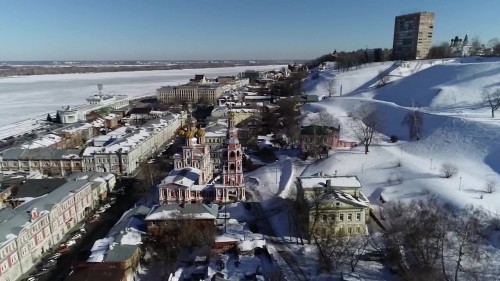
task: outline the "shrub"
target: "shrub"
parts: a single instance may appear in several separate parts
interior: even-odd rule
[[[451,163],[447,162],[446,162],[441,165],[441,169],[440,169],[442,177],[446,178],[450,178],[454,176],[458,171],[458,167]]]
[[[390,138],[390,140],[392,143],[396,143],[398,141],[398,137],[396,135],[392,135]]]

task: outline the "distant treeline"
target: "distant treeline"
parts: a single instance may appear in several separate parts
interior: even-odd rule
[[[34,75],[57,74],[88,73],[114,72],[137,71],[166,70],[179,69],[214,68],[225,67],[240,66],[244,65],[248,66],[261,65],[268,65],[273,63],[265,61],[260,62],[256,62],[245,64],[228,62],[210,63],[211,62],[203,63],[188,63],[172,65],[149,65],[127,66],[63,66],[65,67],[57,66],[12,66],[6,65],[0,66],[0,77],[11,76],[25,76]]]

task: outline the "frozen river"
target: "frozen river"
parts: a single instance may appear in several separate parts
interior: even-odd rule
[[[209,78],[215,78],[222,75],[234,75],[247,69],[262,70],[270,70],[282,67],[277,65],[269,66],[245,66],[217,68],[150,71],[103,73],[42,75],[0,78],[0,126],[6,125],[60,109],[68,105],[74,106],[86,103],[85,98],[97,93],[97,84],[104,84],[104,93],[111,94],[122,94],[132,96],[139,96],[149,94],[154,94],[156,89],[162,86],[184,84],[196,74],[204,74]]]

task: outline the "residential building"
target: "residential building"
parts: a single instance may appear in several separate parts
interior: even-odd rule
[[[323,154],[328,153],[328,150],[339,146],[339,138],[340,126],[336,127],[314,125],[310,125],[301,127],[301,153],[318,154]]]
[[[250,79],[248,80],[253,81],[256,79],[262,78],[264,77],[264,73],[263,71],[251,70],[246,70],[246,71],[239,73],[238,76],[241,79]]]
[[[83,171],[83,162],[80,156],[82,149],[56,149],[41,147],[42,148],[27,149],[15,148],[4,151],[0,153],[0,162],[2,166],[2,171],[27,172],[38,171],[46,175],[53,176],[64,176],[74,172]]]
[[[115,175],[111,173],[97,172],[77,172],[69,175],[64,179],[71,180],[80,180],[90,182],[92,185],[92,195],[93,205],[96,206],[101,202],[105,200],[109,194],[109,193],[114,191],[116,183],[116,179]]]
[[[221,164],[222,154],[227,133],[227,123],[226,119],[219,119],[215,122],[211,122],[205,129],[205,134],[206,144],[209,146],[211,158],[213,165],[215,171],[220,171],[222,168]]]
[[[310,228],[317,228],[314,230],[321,230],[321,228],[332,229],[337,232],[342,231],[347,234],[352,235],[358,235],[367,233],[366,223],[369,218],[370,206],[368,199],[361,191],[361,184],[356,176],[332,176],[320,172],[310,176],[302,176],[298,177],[299,183],[299,199],[305,200],[309,207],[308,223]]]
[[[178,233],[172,233],[172,231],[177,231],[176,226],[181,222],[185,220],[194,220],[195,226],[201,229],[210,227],[215,228],[215,222],[218,215],[218,205],[216,204],[209,205],[203,204],[184,204],[180,205],[176,204],[171,204],[167,205],[161,205],[153,207],[145,219],[147,226],[147,232],[149,236],[157,236],[155,237],[165,236],[175,238]]]
[[[92,146],[87,147],[82,154],[83,162],[85,167],[84,171],[88,172],[92,171],[109,172],[117,175],[126,176],[130,175],[134,172],[141,162],[154,155],[163,145],[174,137],[183,120],[183,115],[169,114],[161,118],[155,119],[150,121],[140,128],[130,127],[124,127],[110,133],[106,136],[97,137],[94,141]]]
[[[69,181],[58,188],[45,195],[26,202],[15,209],[0,209],[0,280],[15,280],[30,270],[52,246],[60,242],[64,236],[79,222],[83,219],[86,213],[92,209],[91,190],[91,184],[83,181]]]
[[[75,265],[75,271],[77,271],[64,280],[89,280],[90,275],[94,281],[94,276],[89,272],[112,271],[118,275],[109,277],[118,279],[115,280],[134,280],[141,257],[141,247],[143,235],[147,232],[145,218],[151,210],[143,206],[137,206],[125,212],[117,223],[111,229],[105,237],[94,242],[90,255],[86,262],[81,262]]]
[[[402,15],[395,18],[393,45],[393,60],[406,60],[423,59],[427,58],[432,43],[432,39],[434,28],[434,13],[421,12],[423,13],[417,13]]]

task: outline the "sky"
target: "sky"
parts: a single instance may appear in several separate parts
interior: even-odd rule
[[[61,60],[181,60],[230,59],[263,60],[311,59],[336,50],[353,50],[363,48],[392,48],[394,17],[398,15],[423,11],[436,13],[433,44],[448,42],[456,35],[463,37],[467,31],[473,37],[477,36],[484,43],[493,38],[500,37],[499,0],[484,0],[478,1],[460,0],[252,0],[72,0],[0,0],[0,61]]]

